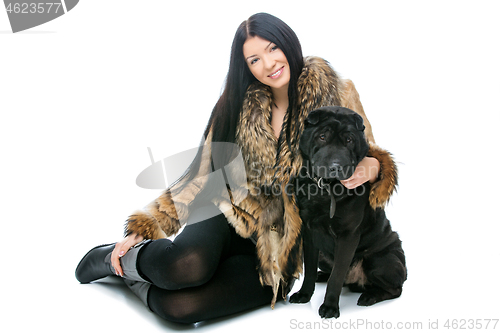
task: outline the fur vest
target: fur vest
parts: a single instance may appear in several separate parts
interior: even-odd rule
[[[281,283],[284,299],[302,270],[302,247],[300,233],[302,224],[293,192],[293,181],[302,165],[297,139],[292,139],[289,146],[285,140],[277,141],[270,123],[272,95],[269,87],[257,82],[248,88],[241,112],[236,138],[245,167],[245,181],[225,187],[220,193],[211,193],[208,200],[217,206],[240,236],[254,239],[259,263],[258,267],[261,283],[272,287],[274,292],[272,307],[276,300],[278,289]],[[369,156],[377,158],[381,167],[378,181],[371,185],[370,204],[375,208],[384,206],[397,186],[397,169],[391,155],[386,151],[376,146],[370,123],[366,117],[357,92],[352,81],[341,79],[325,59],[307,56],[304,68],[298,80],[299,100],[299,122],[291,124],[290,133],[302,133],[305,119],[310,111],[322,106],[338,105],[352,109],[363,117],[365,126],[365,135],[370,145]],[[201,163],[194,176],[189,169],[184,176],[155,200],[143,209],[133,213],[126,222],[126,234],[137,233],[148,239],[156,239],[175,235],[187,221],[196,201],[201,197],[210,180],[213,169],[210,133],[201,150]],[[287,130],[287,114],[285,116],[282,133]]]

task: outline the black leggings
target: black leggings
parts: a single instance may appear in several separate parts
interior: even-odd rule
[[[148,304],[151,310],[163,318],[173,322],[191,323],[232,314],[270,303],[272,298],[272,291],[270,287],[262,287],[256,270],[257,262],[255,247],[251,240],[240,237],[225,219],[224,215],[220,214],[207,220],[189,225],[172,241],[165,239],[156,240],[146,244],[140,252],[137,267],[141,275],[152,283],[148,296]]]

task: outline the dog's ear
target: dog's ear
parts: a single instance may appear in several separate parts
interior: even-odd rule
[[[356,113],[352,116],[354,116],[355,123],[356,125],[356,129],[360,131],[364,131],[365,127],[364,125],[363,118],[358,114]]]
[[[309,114],[305,121],[306,125],[316,125],[321,122],[328,118],[328,117],[333,115],[333,114],[332,110],[331,110],[326,107],[322,107],[324,108],[319,108],[312,111]]]
[[[305,121],[306,126],[309,125],[317,125],[320,120],[320,113],[321,111],[316,109],[310,112]]]

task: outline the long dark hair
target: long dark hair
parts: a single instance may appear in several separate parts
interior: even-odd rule
[[[232,44],[229,68],[224,89],[212,112],[204,133],[204,139],[212,132],[211,142],[217,142],[236,143],[236,132],[245,95],[248,88],[252,82],[257,81],[249,69],[243,54],[243,45],[248,38],[258,36],[276,44],[283,52],[288,62],[290,69],[290,78],[288,92],[289,105],[286,118],[288,123],[287,132],[280,135],[279,144],[285,139],[289,146],[294,133],[290,133],[291,123],[297,121],[298,115],[297,107],[298,101],[297,80],[300,75],[304,65],[301,45],[296,35],[291,28],[275,16],[265,13],[258,13],[241,23],[237,30]],[[189,180],[197,176],[202,160],[203,146],[201,146],[195,158],[185,174]],[[232,152],[224,152],[218,156],[218,161],[211,160],[213,169],[217,169],[228,162]]]
[[[290,80],[288,90],[289,107],[287,111],[289,115],[287,121],[289,122],[287,128],[291,128],[290,123],[298,117],[297,106],[298,95],[297,90],[297,81],[304,65],[301,45],[296,35],[288,25],[275,16],[265,13],[258,13],[253,15],[247,20],[241,23],[237,30],[232,44],[229,68],[223,92],[213,110],[205,131],[206,138],[211,128],[215,129],[212,134],[212,142],[229,142],[234,143],[236,138],[236,131],[243,102],[246,91],[250,84],[256,80],[246,64],[243,53],[243,45],[248,38],[257,36],[274,43],[282,50],[288,62],[290,69]],[[285,133],[285,138],[290,144],[291,132]]]

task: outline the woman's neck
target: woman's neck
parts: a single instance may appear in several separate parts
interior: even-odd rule
[[[278,89],[272,88],[273,100],[274,103],[278,110],[279,110],[284,113],[285,113],[288,107],[288,102],[289,104],[288,97],[288,85]]]
[[[289,102],[288,99],[288,86],[278,89],[272,89],[273,94],[272,117],[271,125],[274,131],[276,138],[278,138],[280,134],[283,122],[283,120],[287,110]]]

